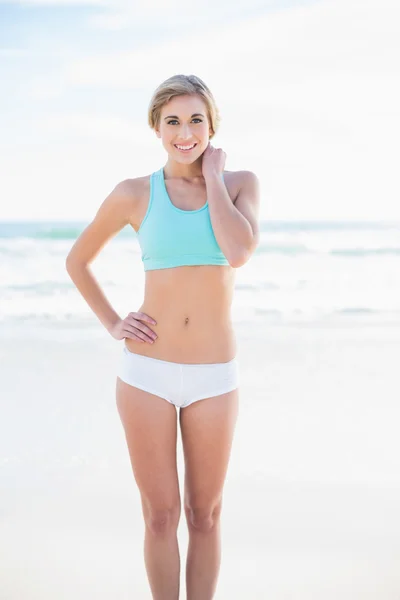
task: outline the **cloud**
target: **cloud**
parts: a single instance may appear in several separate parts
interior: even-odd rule
[[[67,136],[73,138],[77,136],[81,138],[103,138],[113,142],[121,141],[130,142],[134,139],[140,138],[144,138],[148,133],[149,128],[142,124],[138,123],[113,115],[85,113],[67,113],[57,114],[53,113],[41,118],[37,123],[40,129],[45,133],[57,134],[62,133]]]
[[[13,5],[33,7],[38,6],[45,6],[49,7],[54,6],[72,7],[81,6],[97,6],[101,7],[110,5],[112,0],[0,0],[0,4],[8,4]]]
[[[7,47],[1,48],[0,46],[0,58],[11,58],[9,59],[23,57],[30,55],[28,50],[24,48],[19,48]]]
[[[320,3],[271,13],[198,31],[183,26],[181,33],[166,39],[150,38],[133,51],[117,52],[110,41],[110,51],[93,57],[85,56],[65,64],[53,78],[38,78],[33,91],[40,97],[61,95],[66,104],[76,91],[97,103],[100,94],[107,111],[100,104],[98,113],[50,111],[43,123],[43,143],[52,132],[68,135],[74,155],[69,159],[66,147],[53,148],[46,159],[60,165],[65,155],[73,179],[85,180],[89,191],[91,178],[96,178],[97,191],[109,187],[112,178],[150,172],[165,159],[165,151],[159,148],[143,117],[143,126],[121,115],[118,99],[120,90],[129,114],[147,115],[147,102],[156,85],[174,73],[197,73],[210,86],[221,109],[222,123],[215,143],[228,151],[228,170],[251,169],[260,175],[265,202],[262,208],[264,218],[349,218],[400,217],[399,192],[396,161],[400,119],[397,58],[400,54],[400,41],[396,31],[400,13],[400,7],[389,0],[382,0],[378,7],[372,0],[327,0]],[[62,206],[77,215],[85,209],[79,201],[74,207],[70,189]],[[149,29],[149,37],[160,24],[155,16],[154,27]],[[34,157],[26,157],[25,168],[29,169]],[[10,191],[16,187],[9,177]],[[49,191],[55,186],[48,181]]]
[[[35,76],[27,83],[27,93],[32,100],[50,100],[60,98],[66,91],[68,87],[62,72],[61,74],[55,74],[51,77],[45,75]]]
[[[357,2],[335,0],[275,13],[262,15],[236,23],[229,23],[224,27],[219,25],[198,31],[185,31],[171,39],[151,40],[134,51],[110,53],[74,60],[66,67],[66,80],[71,85],[99,85],[119,87],[135,87],[135,83],[129,75],[136,75],[140,86],[157,79],[156,73],[165,70],[165,64],[171,70],[192,70],[189,65],[201,65],[212,73],[234,74],[235,70],[247,80],[257,75],[255,82],[282,83],[286,81],[294,82],[317,75],[363,71],[368,74],[381,69],[395,69],[397,64],[395,49],[400,49],[395,26],[388,13],[391,3],[386,0],[378,7],[370,0],[366,0],[361,7]],[[147,14],[148,8],[140,13],[140,19]],[[93,17],[106,20],[107,15]],[[118,26],[118,16],[116,22],[112,26]]]

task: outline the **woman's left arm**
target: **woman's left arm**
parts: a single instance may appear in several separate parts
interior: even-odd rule
[[[232,267],[238,268],[247,262],[259,243],[259,231],[260,187],[258,177],[252,171],[243,171],[240,189],[234,205],[221,176],[216,172],[212,172],[205,177],[210,216],[215,237],[222,251]]]

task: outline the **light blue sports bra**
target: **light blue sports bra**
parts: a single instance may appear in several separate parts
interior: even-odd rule
[[[186,265],[229,265],[229,262],[219,247],[212,228],[208,205],[208,201],[198,210],[183,210],[173,205],[169,197],[165,183],[163,167],[150,175],[150,196],[147,210],[137,234],[142,256],[144,271],[169,268]]]

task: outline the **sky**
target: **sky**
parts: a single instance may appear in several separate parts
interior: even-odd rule
[[[167,153],[147,122],[147,108],[153,92],[160,83],[175,73],[196,74],[211,88],[223,119],[212,143],[227,152],[225,170],[251,170],[259,176],[261,192],[260,217],[264,220],[400,220],[399,142],[400,134],[400,5],[396,0],[234,0],[206,1],[196,4],[181,0],[24,0],[7,2],[0,0],[0,202],[0,220],[91,220],[102,202],[119,181],[152,173],[167,162]]]

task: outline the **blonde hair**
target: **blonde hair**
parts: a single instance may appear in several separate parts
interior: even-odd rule
[[[208,87],[198,76],[192,75],[177,74],[172,76],[160,84],[154,92],[149,104],[148,113],[148,123],[151,129],[158,128],[160,123],[161,110],[164,104],[168,103],[173,97],[184,95],[199,95],[206,105],[211,132],[209,137],[212,138],[218,129],[221,118],[213,95]]]

